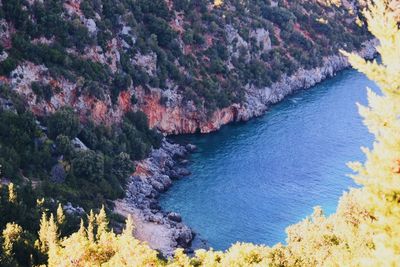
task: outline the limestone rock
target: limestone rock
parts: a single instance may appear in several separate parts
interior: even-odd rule
[[[73,207],[71,203],[69,201],[67,204],[63,206],[63,209],[67,214],[74,215],[82,216],[86,214],[84,209],[78,206],[77,207]]]
[[[76,150],[80,150],[84,151],[88,150],[88,147],[77,137],[75,137],[72,141],[71,139],[71,143],[75,149]]]
[[[144,221],[153,223],[162,226],[171,232],[171,243],[175,247],[167,248],[161,252],[165,255],[170,256],[174,250],[178,247],[188,248],[194,236],[191,229],[182,223],[182,218],[178,213],[172,212],[166,213],[162,211],[158,201],[158,197],[160,193],[165,191],[171,186],[174,175],[179,178],[190,173],[184,168],[180,167],[181,158],[187,155],[190,151],[184,146],[171,143],[164,139],[161,148],[153,150],[150,154],[150,157],[137,163],[136,171],[130,178],[127,187],[126,195],[123,201],[138,212],[138,216]]]
[[[269,34],[269,32],[263,28],[258,28],[250,33],[250,37],[255,39],[257,43],[257,45],[262,47],[262,51],[260,52],[265,52],[269,51],[272,47],[271,40]]]
[[[182,218],[178,213],[174,212],[170,212],[167,217],[172,221],[180,223],[181,221],[182,223]]]
[[[54,165],[51,170],[51,181],[55,183],[62,183],[64,182],[66,177],[66,173],[64,167],[61,163],[57,163],[59,164]]]
[[[244,87],[245,95],[245,101],[241,104],[234,104],[225,108],[216,110],[210,117],[205,116],[203,110],[193,107],[191,103],[187,103],[186,105],[180,104],[180,98],[176,91],[171,90],[167,93],[168,97],[167,105],[161,105],[160,100],[164,94],[159,89],[152,89],[150,94],[139,93],[143,101],[139,103],[140,109],[144,111],[148,117],[150,126],[155,127],[167,134],[195,133],[199,131],[202,133],[207,133],[218,130],[222,126],[228,123],[236,121],[246,121],[253,117],[260,116],[267,110],[269,106],[280,101],[286,96],[302,89],[307,89],[351,65],[343,55],[337,55],[324,58],[322,67],[311,69],[300,69],[290,76],[283,75],[280,81],[273,84],[269,87],[259,88],[248,85]],[[371,58],[375,55],[377,42],[375,39],[364,43],[362,50],[358,53],[365,58]],[[237,33],[233,27],[228,25],[227,28],[227,34],[232,42]],[[260,30],[260,36],[266,37],[266,33]]]

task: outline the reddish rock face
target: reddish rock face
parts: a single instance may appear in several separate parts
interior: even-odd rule
[[[208,133],[217,130],[223,125],[236,120],[239,108],[239,105],[233,105],[224,109],[215,111],[212,115],[207,117],[204,111],[193,106],[182,104],[180,99],[176,100],[174,104],[170,105],[161,102],[163,90],[155,89],[146,92],[140,87],[122,91],[118,97],[117,104],[113,106],[108,96],[103,101],[91,96],[77,94],[77,84],[74,84],[64,79],[57,80],[49,76],[47,68],[33,64],[25,61],[16,71],[15,77],[23,76],[24,79],[13,78],[11,82],[17,92],[23,95],[31,109],[36,115],[45,115],[51,113],[64,106],[72,106],[79,114],[82,121],[90,119],[97,123],[101,124],[110,125],[119,121],[125,113],[131,110],[142,110],[148,117],[150,127],[155,127],[167,134],[172,134],[193,133],[197,132]],[[41,81],[50,85],[53,89],[54,94],[49,102],[43,100],[38,100],[31,87],[31,83],[36,81]],[[131,98],[134,93],[140,101],[135,108],[131,102]]]
[[[125,112],[130,111],[132,107],[131,100],[131,95],[129,91],[122,91],[119,96],[118,99],[118,106]]]
[[[64,4],[65,9],[71,13],[74,13],[79,15],[80,16],[84,15],[83,14],[80,8],[81,2],[80,0],[67,0]]]
[[[232,105],[232,106],[225,108],[224,109],[215,111],[210,121],[200,124],[200,131],[203,133],[207,133],[212,132],[218,130],[222,126],[229,123],[237,120],[239,105]]]
[[[150,177],[152,174],[149,169],[148,164],[145,163],[147,162],[141,161],[139,162],[138,162],[136,166],[135,171],[133,174],[133,176],[137,176],[145,178]]]
[[[165,134],[177,134],[201,132],[206,133],[218,130],[222,126],[234,121],[247,120],[252,117],[261,115],[269,104],[278,102],[285,96],[299,89],[309,88],[324,79],[331,76],[337,71],[350,65],[343,56],[333,56],[324,59],[324,67],[307,70],[301,69],[294,74],[261,91],[256,88],[248,88],[249,98],[243,105],[235,104],[225,108],[217,110],[211,115],[207,116],[205,110],[197,107],[190,102],[184,103],[180,94],[172,89],[164,90],[151,88],[146,91],[140,87],[130,87],[120,93],[117,104],[113,105],[109,95],[105,95],[103,100],[77,93],[79,82],[73,83],[63,78],[56,80],[49,76],[47,67],[40,65],[36,65],[30,62],[25,62],[15,69],[10,78],[0,77],[0,80],[11,84],[14,90],[24,98],[32,111],[38,115],[46,115],[64,106],[72,106],[80,115],[83,122],[89,118],[100,124],[110,125],[119,122],[126,112],[141,110],[148,116],[150,128],[157,128]],[[54,91],[50,101],[41,100],[33,93],[31,84],[38,81],[50,85]],[[375,53],[375,41],[370,41],[360,53],[360,55],[370,59]],[[133,94],[139,102],[135,105],[130,102]]]
[[[98,101],[100,102],[95,102],[93,106],[92,113],[92,118],[96,121],[106,121],[106,117],[107,113],[108,110],[106,105],[105,104],[105,103]]]
[[[161,93],[153,90],[152,92],[142,97],[143,101],[138,107],[148,116],[150,127],[155,127],[167,134],[174,134],[193,133],[197,132],[206,133],[212,132],[218,130],[221,126],[236,120],[239,108],[239,105],[233,105],[224,109],[215,111],[211,117],[207,117],[197,110],[191,111],[186,107],[181,105],[172,107],[166,107],[160,103],[161,97]]]
[[[166,113],[166,107],[162,106],[160,103],[161,96],[155,92],[151,92],[151,94],[143,96],[143,106],[141,106],[141,110],[147,115],[149,121],[149,125],[152,127],[156,126],[161,120],[163,116],[163,113]]]

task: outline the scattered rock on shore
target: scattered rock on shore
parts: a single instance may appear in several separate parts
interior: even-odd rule
[[[188,163],[186,156],[196,150],[196,146],[192,145],[183,146],[170,143],[164,139],[161,148],[152,151],[149,157],[137,164],[136,172],[131,176],[125,198],[116,202],[116,212],[123,214],[134,214],[141,227],[137,236],[140,240],[147,241],[152,248],[160,251],[166,256],[172,256],[175,249],[181,247],[191,251],[191,244],[195,235],[193,231],[183,223],[180,215],[174,212],[167,213],[162,211],[157,199],[159,195],[170,187],[173,179],[179,179],[190,174],[190,171],[182,166]],[[267,88],[254,88],[250,86],[246,88],[246,102],[240,106],[232,106],[223,112],[223,120],[208,122],[205,126],[200,123],[190,123],[186,125],[197,125],[190,131],[177,125],[171,125],[174,127],[162,130],[167,133],[182,133],[193,132],[199,129],[204,133],[216,130],[222,125],[234,121],[244,121],[264,113],[268,106],[281,100],[286,96],[298,90],[311,87],[325,79],[332,76],[337,72],[349,66],[347,59],[341,55],[324,58],[324,63],[322,67],[309,70],[300,69],[293,76],[284,76],[280,81]],[[376,40],[364,43],[364,48],[359,54],[366,58],[372,58],[376,52]],[[170,116],[167,111],[164,116]]]
[[[138,234],[138,238],[149,243],[150,246],[160,251],[166,256],[171,256],[176,248],[180,248],[189,249],[191,242],[194,237],[194,233],[189,227],[182,223],[182,218],[177,212],[163,212],[158,202],[158,198],[161,193],[166,191],[172,184],[172,179],[178,179],[190,175],[190,171],[183,167],[185,161],[188,154],[197,148],[193,145],[182,146],[178,144],[173,144],[164,139],[161,148],[153,150],[148,158],[142,161],[138,162],[135,173],[130,177],[125,198],[116,202],[115,212],[125,215],[134,214],[134,219],[141,222],[138,223],[146,228]],[[165,239],[161,242],[156,242],[153,236],[145,231],[154,228],[164,233],[160,236]]]
[[[178,213],[174,212],[170,212],[167,217],[172,221],[174,221],[178,223],[182,222],[182,218]]]

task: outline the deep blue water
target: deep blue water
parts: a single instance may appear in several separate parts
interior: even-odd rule
[[[356,107],[356,102],[366,103],[366,86],[375,87],[365,76],[353,70],[345,70],[335,77],[309,90],[300,92],[275,105],[263,116],[245,123],[239,123],[223,127],[219,132],[206,135],[179,136],[176,141],[185,143],[189,142],[198,146],[197,152],[191,156],[189,168],[193,174],[189,177],[175,182],[172,187],[161,199],[163,209],[177,211],[182,215],[185,223],[192,227],[215,249],[225,249],[237,241],[243,241],[271,245],[277,242],[285,242],[285,228],[312,213],[314,206],[321,205],[328,215],[336,210],[338,199],[347,188],[356,184],[345,175],[351,172],[346,166],[347,161],[364,159],[360,146],[370,146],[372,138],[363,124]]]

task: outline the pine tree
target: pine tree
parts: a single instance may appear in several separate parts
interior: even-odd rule
[[[108,224],[107,216],[106,215],[104,205],[103,205],[99,213],[95,217],[97,228],[97,239],[100,239],[102,235],[106,233],[107,232]]]
[[[11,182],[8,186],[8,195],[9,195],[8,199],[10,203],[16,204],[17,202],[17,195],[14,184],[12,183]]]
[[[62,204],[59,204],[57,210],[57,222],[60,226],[61,225],[65,222],[65,217],[63,209],[61,205]]]
[[[11,257],[13,253],[13,247],[16,242],[21,238],[21,235],[23,231],[21,227],[17,224],[13,223],[8,223],[2,233],[3,240],[3,248],[2,246],[3,251],[6,256]]]
[[[380,45],[377,49],[381,57],[382,64],[375,61],[369,62],[354,54],[349,55],[350,62],[356,68],[378,84],[382,94],[376,93],[368,88],[368,107],[359,105],[359,110],[369,131],[376,137],[372,149],[362,148],[367,158],[366,163],[354,162],[349,165],[358,173],[353,176],[356,182],[364,186],[362,190],[363,196],[363,203],[371,214],[372,218],[371,222],[365,225],[364,231],[373,231],[374,252],[372,256],[361,261],[364,264],[394,266],[400,262],[400,134],[400,36],[398,10],[393,10],[392,6],[396,1],[377,0],[369,3],[369,7],[364,13],[368,23],[368,27],[372,34],[379,39]]]
[[[36,246],[42,253],[46,253],[48,251],[47,240],[47,236],[49,225],[48,220],[47,222],[47,217],[45,213],[42,213],[42,216],[40,222],[40,226],[38,234],[39,239],[36,242]]]
[[[95,222],[95,216],[92,210],[91,210],[89,214],[88,219],[87,235],[90,242],[94,242],[95,240],[95,228],[94,230]]]

